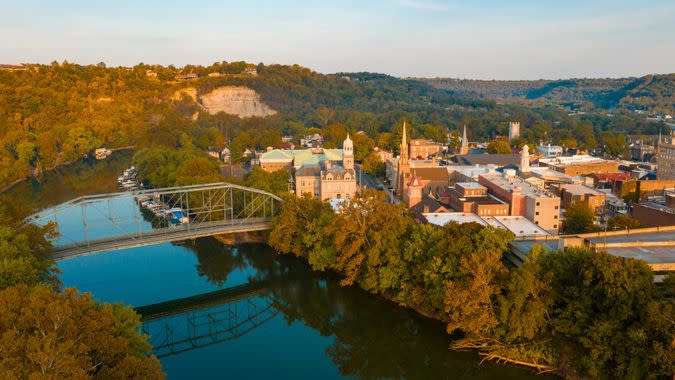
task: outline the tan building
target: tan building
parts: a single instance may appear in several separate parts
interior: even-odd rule
[[[312,160],[306,160],[295,172],[295,177],[296,195],[310,194],[323,200],[350,198],[354,195],[357,189],[356,184],[356,174],[354,168],[353,142],[348,135],[344,142],[341,156],[342,160],[332,160],[328,157],[324,155],[322,156],[318,153],[317,148],[311,149],[317,156],[312,156]]]
[[[545,190],[526,181],[521,178],[515,176],[515,170],[505,170],[505,174],[497,173],[482,174],[478,176],[479,183],[487,188],[489,193],[505,202],[509,203],[510,207],[509,215],[524,216],[545,230],[553,232],[557,232],[560,226],[559,215],[560,217],[560,198]]]
[[[436,155],[442,152],[443,146],[439,143],[426,139],[412,139],[410,142],[410,157],[414,159],[419,158],[423,159],[427,159],[431,155]]]
[[[586,203],[595,213],[603,213],[606,199],[606,194],[592,188],[579,184],[565,184],[560,186],[561,207],[565,209],[574,203],[581,202]]]
[[[657,149],[657,178],[660,180],[675,180],[675,127],[670,126],[670,135],[664,139],[664,141],[659,141]]]
[[[615,173],[619,172],[619,161],[614,161],[606,160],[586,155],[576,155],[578,156],[567,157],[543,158],[539,160],[540,165],[545,165],[552,169],[571,176],[588,175],[595,173]]]

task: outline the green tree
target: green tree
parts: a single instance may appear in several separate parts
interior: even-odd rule
[[[246,186],[266,191],[278,195],[288,193],[289,183],[289,174],[287,170],[283,169],[272,172],[268,172],[258,166],[256,166],[247,176],[245,182]]]
[[[374,147],[374,143],[372,139],[366,135],[359,133],[355,134],[351,136],[352,141],[353,139],[354,157],[355,161],[362,162],[373,152]],[[341,142],[339,146],[343,146]]]
[[[383,163],[380,156],[375,152],[370,152],[370,154],[364,159],[361,167],[363,171],[374,176],[380,177],[384,177],[386,169],[386,166],[384,162]]]
[[[495,140],[491,142],[490,142],[487,147],[487,152],[490,154],[507,154],[511,153],[511,149],[508,142],[504,140]]]
[[[612,230],[623,229],[633,229],[642,227],[642,223],[639,221],[626,215],[621,214],[617,214],[617,215],[610,218],[607,222],[608,228]]]
[[[595,218],[593,210],[584,202],[575,202],[570,205],[565,212],[562,227],[563,232],[567,234],[574,234],[592,232],[598,229],[596,227],[593,223]]]
[[[0,225],[0,289],[22,284],[26,284],[32,286],[43,283],[54,285],[58,283],[55,276],[58,271],[51,255],[52,247],[47,239],[57,235],[55,224],[51,223],[45,226],[30,225],[16,226]]]

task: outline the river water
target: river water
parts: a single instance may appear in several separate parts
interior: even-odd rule
[[[355,287],[340,287],[336,276],[313,272],[303,260],[277,255],[266,245],[250,244],[227,247],[211,238],[174,244],[169,243],[98,254],[59,262],[63,285],[91,293],[99,301],[120,302],[137,307],[154,304],[155,318],[145,322],[143,328],[151,337],[151,341],[169,379],[260,378],[292,379],[383,378],[430,379],[510,379],[543,378],[526,369],[480,362],[480,356],[473,352],[455,352],[448,350],[449,340],[443,325],[366,293]],[[120,152],[103,162],[82,162],[47,174],[40,183],[28,182],[20,184],[1,197],[21,206],[41,209],[55,205],[80,195],[116,191],[116,176],[131,162],[131,153]]]

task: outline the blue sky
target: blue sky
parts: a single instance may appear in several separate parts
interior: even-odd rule
[[[291,64],[296,63],[324,73],[343,71],[374,71],[400,76],[442,76],[479,79],[518,79],[638,76],[650,73],[675,72],[675,0],[597,0],[575,1],[528,0],[478,1],[450,0],[273,1],[266,0],[134,1],[68,1],[0,0],[0,63],[68,61],[85,64],[103,61],[110,65],[132,65],[139,62],[183,65],[188,63],[205,64],[223,60]]]

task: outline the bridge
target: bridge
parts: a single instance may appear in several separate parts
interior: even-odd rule
[[[269,285],[269,281],[257,281],[204,294],[169,301],[135,308],[143,322],[142,331],[149,335],[154,354],[159,358],[175,355],[188,351],[236,339],[262,325],[276,316],[279,312],[274,306],[274,300],[262,294]]]
[[[227,183],[213,183],[207,184],[83,196],[31,216],[26,222],[43,225],[53,221],[59,225],[59,236],[52,241],[55,258],[59,260],[89,255],[96,253],[223,234],[257,231],[268,229],[270,220],[279,211],[281,199],[276,195],[260,190]]]

